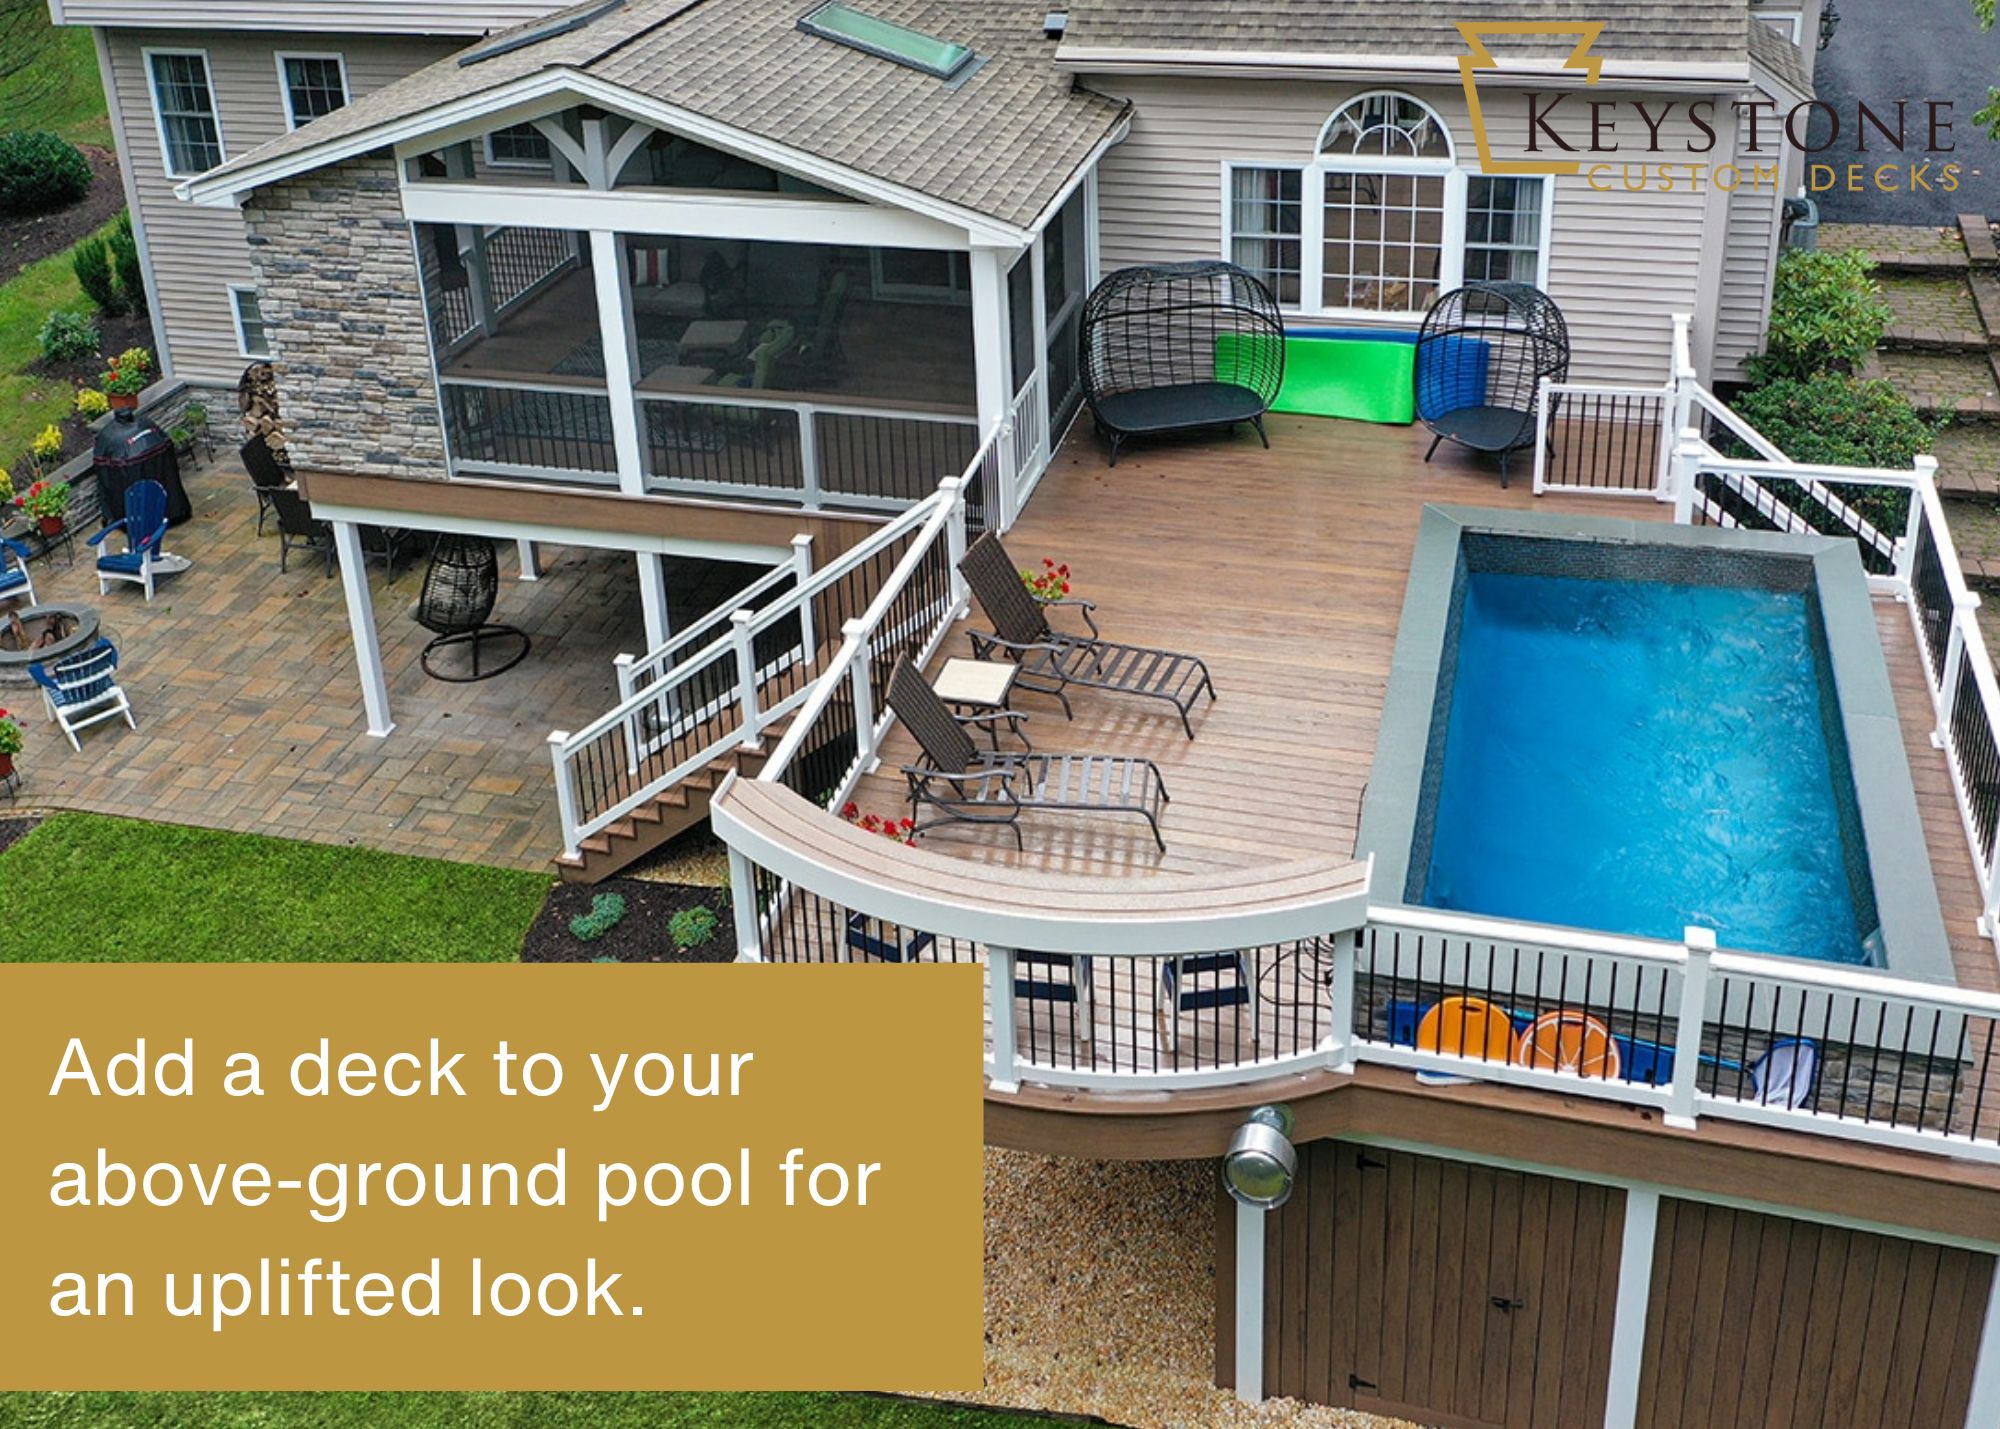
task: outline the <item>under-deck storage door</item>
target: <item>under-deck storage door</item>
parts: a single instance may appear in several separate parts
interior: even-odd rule
[[[1669,1198],[1661,1200],[1637,1422],[1640,1428],[1773,1429],[1906,1429],[1963,1424],[1994,1263],[1988,1254]]]
[[[1338,1142],[1303,1145],[1295,1195],[1268,1223],[1265,1392],[1399,1416],[1444,1429],[1568,1429],[1602,1423],[1624,1196],[1616,1190]]]

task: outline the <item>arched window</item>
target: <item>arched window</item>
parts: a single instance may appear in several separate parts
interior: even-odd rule
[[[1415,321],[1440,294],[1471,278],[1545,282],[1548,181],[1542,177],[1490,177],[1460,168],[1451,129],[1437,109],[1411,94],[1387,90],[1362,93],[1341,104],[1322,125],[1310,159],[1296,165],[1261,163],[1229,166],[1225,192],[1228,225],[1224,254],[1262,277],[1286,308],[1305,313]]]
[[[1453,162],[1455,154],[1449,131],[1440,116],[1424,102],[1405,94],[1384,91],[1361,95],[1339,108],[1321,130],[1317,153],[1329,159],[1357,158],[1375,160]]]

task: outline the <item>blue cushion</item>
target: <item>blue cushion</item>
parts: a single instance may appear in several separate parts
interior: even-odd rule
[[[139,574],[143,563],[143,552],[127,552],[101,555],[96,563],[99,570],[121,573]]]
[[[17,567],[0,571],[0,593],[27,587],[28,577],[26,571]]]
[[[1485,405],[1490,347],[1486,340],[1448,333],[1419,344],[1416,356],[1415,381],[1418,414],[1426,420],[1440,418],[1452,412]]]

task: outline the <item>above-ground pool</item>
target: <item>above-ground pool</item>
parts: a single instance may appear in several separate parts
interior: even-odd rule
[[[1891,967],[1912,976],[1949,979],[1951,967],[1864,573],[1849,542],[1442,508],[1430,508],[1418,543],[1361,842],[1377,858],[1378,889],[1409,904],[1463,913],[1678,941],[1689,926],[1710,928],[1725,949]]]

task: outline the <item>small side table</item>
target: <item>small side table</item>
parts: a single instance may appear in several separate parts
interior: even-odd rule
[[[701,319],[689,324],[679,339],[679,348],[685,362],[686,355],[699,352],[726,355],[735,351],[743,342],[748,330],[748,321],[740,319]]]
[[[946,661],[934,682],[934,691],[942,702],[951,707],[981,713],[1008,711],[1019,667],[1011,662],[953,658]],[[987,732],[996,752],[998,747],[999,721],[987,723]],[[1026,748],[1033,749],[1025,732],[1016,726],[1015,730]]]

